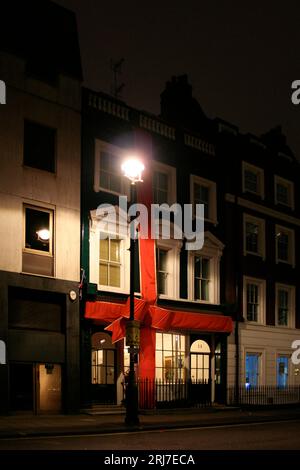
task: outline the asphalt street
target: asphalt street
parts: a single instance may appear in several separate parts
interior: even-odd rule
[[[173,450],[183,450],[187,449],[196,450],[300,450],[300,419],[292,421],[280,421],[269,423],[259,423],[215,426],[209,427],[201,427],[154,431],[139,431],[135,432],[71,436],[65,436],[10,438],[0,439],[0,450],[51,450],[55,451],[66,450]]]

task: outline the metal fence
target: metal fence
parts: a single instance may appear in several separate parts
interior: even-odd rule
[[[227,390],[227,405],[234,405],[259,406],[264,405],[285,405],[300,404],[300,386],[288,386],[284,387],[270,386],[258,386],[254,387],[250,386],[251,387],[241,387],[237,390],[234,386]]]
[[[185,381],[181,380],[166,381],[157,379],[146,379],[138,379],[139,402],[139,406],[141,409],[162,408],[191,407],[211,406],[211,385],[210,381],[194,381],[189,380]]]

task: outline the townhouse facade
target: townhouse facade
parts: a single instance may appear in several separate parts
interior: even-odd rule
[[[0,413],[46,413],[71,412],[79,409],[80,396],[79,381],[79,299],[80,261],[80,216],[81,84],[82,76],[75,15],[51,2],[29,2],[5,2],[2,13],[5,21],[1,28],[0,75],[6,85],[6,104],[0,107],[0,153],[1,157],[0,190],[0,337],[2,351],[0,369]],[[65,28],[68,28],[68,41],[64,40]]]
[[[299,287],[299,252],[298,248],[300,215],[299,208],[299,192],[298,183],[300,175],[299,163],[288,146],[280,126],[259,137],[251,135],[241,135],[236,127],[224,122],[220,124],[220,153],[225,161],[231,160],[232,164],[229,172],[223,171],[226,182],[225,200],[226,204],[226,233],[224,242],[227,246],[226,271],[225,283],[230,302],[236,305],[238,314],[235,329],[228,341],[228,386],[236,384],[240,389],[261,386],[269,386],[284,388],[300,384],[299,367],[290,360],[293,352],[292,343],[300,338]]]
[[[122,174],[121,167],[123,160],[132,154],[139,155],[145,166],[143,181],[137,188],[137,201],[147,204],[192,204],[203,203],[205,222],[204,245],[202,249],[187,250],[185,237],[177,238],[172,231],[170,237],[144,241],[140,238],[136,245],[135,314],[140,323],[140,346],[136,369],[138,380],[153,380],[170,390],[169,397],[172,402],[173,385],[190,382],[193,398],[197,395],[197,385],[207,384],[206,393],[211,401],[224,402],[226,398],[227,364],[227,337],[232,329],[231,311],[226,302],[226,295],[222,281],[224,269],[223,254],[222,195],[220,174],[216,173],[217,163],[215,125],[209,121],[192,97],[192,91],[186,77],[173,78],[162,97],[162,108],[165,115],[174,103],[174,89],[184,89],[190,101],[187,111],[189,117],[192,108],[195,119],[199,119],[198,128],[187,131],[184,127],[167,121],[163,116],[159,117],[131,108],[107,95],[84,89],[82,107],[82,262],[86,280],[82,309],[82,378],[84,403],[121,403],[124,397],[124,385],[129,363],[128,349],[124,340],[124,328],[120,335],[115,329],[126,316],[129,291],[129,237],[115,235],[113,225],[100,223],[104,213],[99,209],[103,203],[119,206],[119,195],[130,195],[129,186]],[[127,215],[119,214],[118,223],[127,225]],[[164,400],[157,391],[156,407]]]

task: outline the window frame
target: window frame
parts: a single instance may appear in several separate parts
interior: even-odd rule
[[[264,279],[256,278],[248,276],[243,276],[243,315],[244,319],[248,324],[259,325],[266,325],[266,282]],[[249,284],[258,285],[258,295],[261,300],[259,304],[260,308],[259,307],[258,317],[257,321],[247,320],[247,285]]]
[[[168,195],[166,203],[170,205],[176,202],[177,187],[176,184],[176,168],[170,165],[160,162],[156,160],[152,160],[152,182],[153,204],[163,204],[155,202],[154,195],[154,173],[157,172],[166,174],[168,179]]]
[[[278,383],[278,364],[277,362],[279,358],[283,357],[288,359],[288,374],[287,386],[289,386],[293,384],[293,372],[291,360],[291,354],[287,352],[276,351],[275,365],[276,373],[276,387],[280,387]],[[281,388],[284,389],[285,387]]]
[[[275,227],[275,242],[276,260],[276,264],[282,263],[284,264],[291,265],[294,269],[295,265],[295,233],[294,229],[292,229],[276,224]],[[281,231],[287,233],[288,235],[288,245],[289,259],[287,260],[280,259],[278,256],[278,235]]]
[[[248,354],[251,355],[257,355],[258,357],[258,381],[257,386],[261,386],[264,385],[265,381],[264,373],[265,369],[265,352],[263,349],[246,347],[244,350],[244,383],[246,386],[246,377],[247,379],[246,371],[246,359]]]
[[[275,323],[277,327],[282,328],[295,328],[295,317],[296,295],[296,291],[295,286],[281,283],[276,283],[275,286]],[[283,325],[279,324],[278,320],[279,298],[278,294],[280,290],[284,290],[288,292],[288,320],[287,325]]]
[[[32,204],[23,203],[23,241],[22,252],[38,255],[45,256],[53,258],[55,249],[54,242],[55,239],[54,234],[54,226],[55,228],[54,221],[55,213],[54,209],[41,206],[36,206]],[[26,209],[31,209],[37,211],[44,212],[49,214],[49,230],[50,234],[49,243],[49,250],[48,252],[30,248],[26,248]]]
[[[274,175],[274,200],[276,205],[279,205],[290,208],[290,209],[294,210],[294,182],[291,181],[281,177],[282,176]],[[280,184],[287,187],[290,192],[290,205],[288,202],[287,204],[277,200],[277,184]]]
[[[243,231],[244,237],[243,235],[244,249],[244,256],[251,255],[260,257],[264,260],[266,259],[265,248],[265,220],[251,215],[247,213],[243,213]],[[258,252],[255,252],[247,250],[247,239],[246,224],[249,222],[258,225],[258,231],[259,229],[258,238]]]
[[[242,161],[242,192],[245,193],[253,194],[260,197],[263,201],[265,197],[264,188],[264,169],[256,166],[245,161]],[[250,190],[246,188],[245,173],[246,170],[251,171],[249,172],[256,173],[259,177],[259,185],[258,192]]]
[[[204,237],[204,245],[202,249],[188,252],[188,299],[189,301],[201,304],[205,304],[220,305],[220,258],[221,258],[224,246],[216,237],[209,232],[205,232]],[[210,271],[209,301],[195,300],[194,283],[194,260],[195,256],[200,256],[209,259],[210,263],[209,269]]]
[[[162,376],[161,380],[165,383],[174,383],[174,378],[168,380],[165,376],[166,370],[170,370],[173,376],[175,370],[175,380],[181,380],[184,384],[188,377],[189,370],[187,364],[187,356],[188,358],[187,348],[189,345],[188,336],[179,332],[167,331],[169,332],[161,331],[156,331],[155,336],[155,376],[157,380],[157,375],[161,375]],[[184,338],[184,348],[177,349],[177,356],[176,353],[176,349],[174,349],[173,344],[174,344],[173,339],[176,335],[177,336]],[[164,361],[165,357],[166,357],[165,352],[171,352],[172,368],[167,368]],[[164,344],[164,336],[171,335],[171,340],[172,344],[171,349],[165,349]],[[176,360],[183,355],[183,362],[180,368],[173,364],[174,359]],[[157,346],[157,335],[161,335],[162,345],[160,349]],[[156,365],[160,362],[157,359],[157,352],[161,352],[162,366]],[[182,371],[183,378],[178,379],[178,377],[176,377],[178,369]],[[159,369],[162,374],[156,374]],[[180,343],[182,340],[180,338]]]
[[[190,200],[193,207],[193,214],[195,217],[195,196],[194,185],[197,184],[200,186],[206,186],[209,190],[209,207],[208,205],[209,217],[203,219],[206,221],[212,223],[216,226],[218,222],[217,217],[217,187],[216,182],[204,178],[197,175],[190,174]]]
[[[169,299],[178,300],[180,296],[179,295],[179,289],[180,267],[180,252],[182,245],[181,240],[168,239],[157,239],[156,242],[155,250],[159,249],[167,251],[167,271],[169,275],[167,279],[167,294],[158,294],[158,284],[156,260],[156,255],[155,258],[156,279],[157,287],[157,293],[159,298],[165,299]]]
[[[115,195],[119,196],[124,195],[130,199],[130,182],[122,174],[121,168],[122,162],[126,157],[128,150],[109,143],[95,138],[95,144],[94,167],[94,190],[96,193],[100,192],[104,192]],[[101,161],[101,152],[107,152],[112,154],[118,158],[120,163],[121,192],[114,191],[110,189],[101,186],[100,183]]]
[[[97,210],[90,212],[89,244],[89,282],[96,284],[99,291],[129,294],[130,288],[130,276],[126,275],[130,270],[130,254],[129,249],[130,243],[130,239],[127,232],[127,227],[125,219],[123,225],[121,214],[119,221],[119,226],[113,230],[111,224],[108,223],[107,230],[101,230],[102,233],[115,238],[119,238],[121,242],[120,253],[121,266],[120,277],[120,287],[106,286],[100,284],[100,231],[98,225]]]

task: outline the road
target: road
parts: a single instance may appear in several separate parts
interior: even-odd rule
[[[279,421],[271,423],[228,425],[187,429],[182,429],[106,434],[71,436],[57,436],[34,438],[29,437],[0,439],[0,450],[100,450],[181,450],[187,449],[196,450],[294,450],[300,450],[300,419],[292,421]]]

